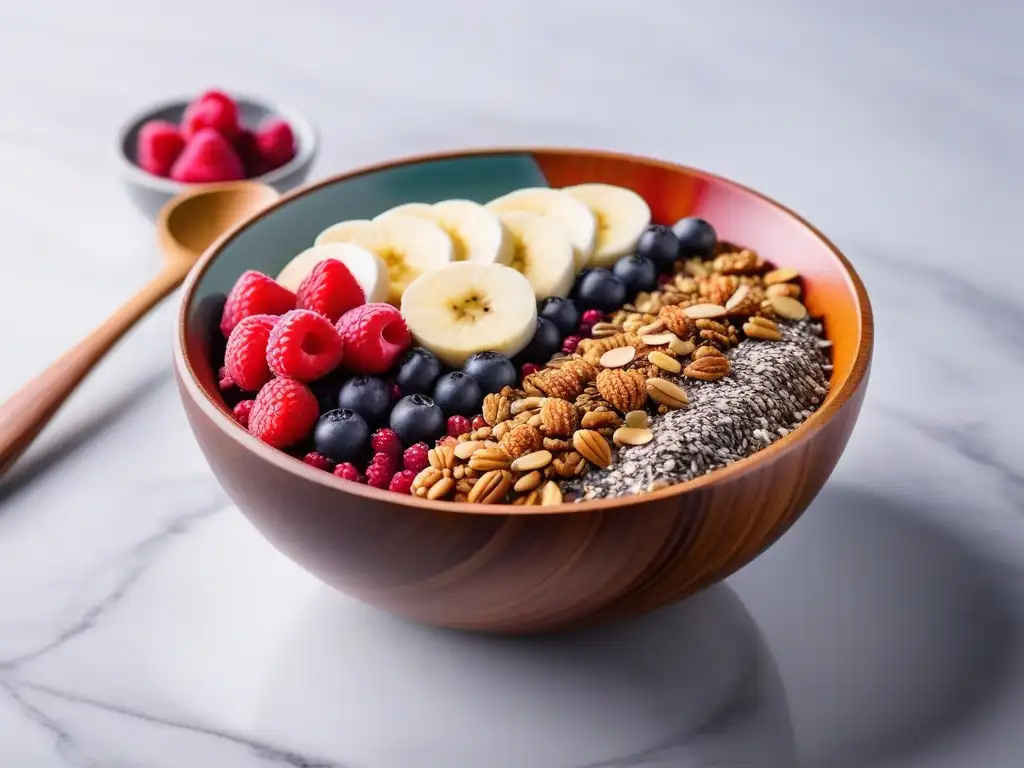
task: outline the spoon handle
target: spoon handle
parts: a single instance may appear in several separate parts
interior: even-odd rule
[[[115,343],[158,303],[181,284],[188,271],[170,265],[77,345],[66,352],[34,379],[21,388],[0,407],[0,476],[4,473],[34,440],[77,386]]]

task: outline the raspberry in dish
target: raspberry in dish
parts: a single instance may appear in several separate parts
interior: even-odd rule
[[[281,315],[295,307],[296,298],[294,294],[267,276],[255,270],[250,270],[243,273],[235,283],[225,302],[220,327],[223,335],[227,338],[235,326],[245,317],[256,314]]]
[[[249,415],[249,431],[256,437],[274,447],[283,448],[291,446],[309,436],[318,417],[319,411],[316,399],[305,385],[293,379],[279,378],[272,380],[262,387],[256,397]]]
[[[266,360],[269,368],[276,376],[293,378],[305,382],[312,382],[332,372],[342,360],[344,352],[343,342],[330,322],[323,316],[307,310],[292,310],[279,318],[270,333],[266,349]]]
[[[342,315],[337,323],[337,330],[344,340],[347,353],[346,366],[355,372],[367,374],[378,374],[386,372],[411,345],[411,334],[399,310],[386,303],[371,303],[356,307]]]

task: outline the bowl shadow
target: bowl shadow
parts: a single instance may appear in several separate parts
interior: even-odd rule
[[[301,733],[304,753],[330,755],[359,765],[476,766],[491,768],[610,768],[631,766],[748,765],[792,768],[797,758],[788,709],[776,669],[760,632],[734,591],[720,584],[683,603],[630,622],[599,629],[536,637],[496,637],[461,633],[409,623],[318,589],[271,661],[255,718],[258,731],[283,740]]]

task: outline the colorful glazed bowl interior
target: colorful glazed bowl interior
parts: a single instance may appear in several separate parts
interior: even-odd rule
[[[203,257],[186,284],[176,347],[177,371],[186,409],[197,438],[221,483],[262,533],[284,553],[329,584],[387,610],[432,624],[500,632],[533,632],[605,621],[642,613],[674,601],[735,571],[775,541],[809,504],[837,462],[859,412],[871,354],[872,324],[866,293],[849,264],[823,236],[789,210],[748,189],[709,174],[659,161],[608,153],[566,150],[479,151],[411,159],[343,175],[298,191],[236,229]],[[251,268],[274,276],[324,228],[341,220],[372,217],[397,204],[461,198],[484,202],[521,187],[558,187],[594,181],[632,187],[649,202],[655,222],[669,223],[689,214],[709,219],[723,239],[749,247],[776,265],[798,268],[804,280],[808,310],[824,317],[826,333],[834,343],[834,373],[826,402],[804,425],[763,451],[704,477],[650,494],[548,508],[505,507],[433,502],[348,483],[304,464],[255,440],[232,420],[216,386],[216,359],[224,344],[216,329],[223,298],[241,272]]]

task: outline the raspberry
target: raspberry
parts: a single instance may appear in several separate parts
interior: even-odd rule
[[[395,468],[392,458],[385,454],[376,454],[368,466],[366,472],[367,484],[372,487],[386,489],[395,473]]]
[[[185,140],[175,125],[169,122],[160,120],[150,120],[143,125],[138,133],[136,147],[136,162],[146,172],[163,177],[168,177],[173,165],[185,146]]]
[[[235,419],[242,427],[247,428],[249,424],[250,414],[254,404],[255,400],[242,400],[234,406],[232,412]]]
[[[406,469],[395,474],[390,481],[388,486],[388,490],[403,494],[409,494],[410,492],[412,483],[416,476],[416,472]]]
[[[589,309],[584,311],[581,318],[581,323],[591,326],[591,327],[604,320],[604,314],[601,310],[595,309]]]
[[[256,133],[256,142],[260,157],[267,171],[277,168],[287,163],[295,156],[296,150],[293,131],[288,123],[279,119],[270,119],[261,124]]]
[[[213,90],[204,93],[187,106],[183,116],[181,126],[186,139],[190,139],[202,130],[211,129],[227,140],[233,139],[241,130],[237,104],[231,97],[220,91]]]
[[[487,425],[486,421],[481,414],[473,418],[471,422],[471,429],[475,431],[476,430],[481,429]]]
[[[576,334],[582,338],[589,338],[592,333],[592,326],[585,323],[581,323]]]
[[[231,142],[242,163],[247,178],[252,178],[261,175],[267,171],[265,164],[259,153],[255,132],[244,127]]]
[[[452,437],[448,435],[446,435],[436,440],[435,445],[439,447],[441,446],[450,445],[454,447],[458,442],[457,438]]]
[[[429,465],[428,456],[429,447],[426,443],[420,442],[406,449],[403,454],[403,465],[405,469],[417,473]]]
[[[249,431],[256,437],[274,447],[283,448],[297,443],[310,433],[319,415],[319,410],[316,399],[305,385],[292,379],[280,378],[271,380],[258,393],[251,410],[249,420]]]
[[[521,370],[521,374],[523,378],[532,374],[540,370],[540,366],[536,364],[532,363],[523,363]]]
[[[328,374],[338,366],[343,356],[343,342],[332,324],[323,316],[307,310],[292,310],[279,319],[270,334],[266,350],[266,360],[270,370],[279,376],[292,378],[305,382],[312,381]]]
[[[459,415],[453,415],[447,419],[447,434],[455,438],[472,430],[472,426],[471,422],[467,417]]]
[[[402,453],[402,444],[396,433],[390,429],[386,428],[381,428],[374,432],[371,436],[370,442],[372,450],[377,454],[386,454],[396,458]]]
[[[570,355],[574,353],[580,341],[582,340],[580,336],[576,335],[570,335],[563,340],[562,349],[563,354]]]
[[[316,312],[324,316],[333,324],[347,311],[365,303],[365,294],[346,265],[334,259],[326,259],[316,264],[299,286],[296,293],[296,307]]]
[[[226,366],[222,366],[218,372],[218,386],[221,392],[229,391],[236,384],[228,372]]]
[[[271,315],[250,315],[238,323],[229,336],[225,353],[225,367],[227,375],[242,389],[257,392],[272,376],[267,363],[267,347],[269,336],[279,318]]]
[[[395,361],[411,344],[411,335],[398,309],[386,303],[368,303],[347,311],[338,321],[337,328],[344,339],[346,351],[346,365],[357,373],[374,374],[386,372]]]
[[[256,314],[281,315],[295,307],[295,294],[260,272],[250,270],[243,273],[235,283],[228,296],[224,307],[220,327],[226,339],[235,326],[245,317]]]
[[[203,128],[190,139],[175,161],[170,172],[171,179],[179,182],[192,183],[224,182],[243,179],[245,174],[243,165],[235,150],[225,137],[212,128]]]
[[[314,451],[306,454],[302,462],[315,468],[330,472],[334,469],[334,463],[328,457]]]
[[[348,462],[337,464],[333,472],[334,476],[354,482],[365,482],[366,478],[361,474],[356,466]]]

